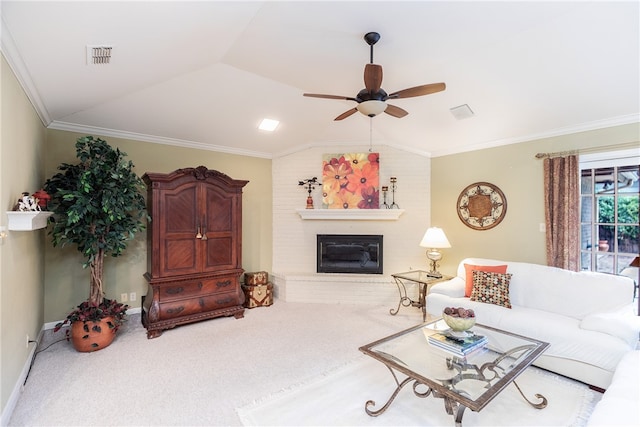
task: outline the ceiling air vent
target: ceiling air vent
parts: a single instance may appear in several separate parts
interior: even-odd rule
[[[450,110],[452,114],[456,119],[460,120],[468,118],[475,116],[475,114],[466,103],[462,105],[456,107],[450,108]]]
[[[86,49],[87,57],[87,65],[93,65],[110,64],[113,46],[109,45],[105,45],[93,46],[87,45]]]

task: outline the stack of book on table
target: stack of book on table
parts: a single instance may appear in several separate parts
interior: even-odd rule
[[[438,332],[428,336],[428,342],[432,345],[439,348],[459,356],[465,356],[474,351],[484,347],[487,342],[487,337],[480,335],[470,334],[464,337],[458,337],[446,332]]]

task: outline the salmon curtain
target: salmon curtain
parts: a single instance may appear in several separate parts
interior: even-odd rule
[[[580,196],[578,155],[573,155],[559,157],[544,158],[544,187],[546,234],[546,256],[548,265],[574,271],[579,271],[579,261],[580,252],[579,241],[580,222],[579,210]]]

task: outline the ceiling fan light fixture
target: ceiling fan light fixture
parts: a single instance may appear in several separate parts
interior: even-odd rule
[[[370,32],[365,35],[364,39],[370,47],[371,56],[370,61],[365,67],[363,76],[365,88],[359,91],[355,98],[344,96],[321,94],[304,93],[303,96],[318,98],[357,101],[357,106],[346,111],[335,118],[334,121],[340,121],[354,114],[358,111],[371,118],[376,116],[384,112],[392,117],[399,118],[405,117],[408,113],[407,111],[394,105],[388,105],[384,102],[389,99],[396,99],[417,97],[431,94],[445,90],[446,86],[444,82],[417,86],[405,89],[388,94],[381,86],[383,77],[383,71],[382,66],[374,63],[373,56],[373,47],[380,38],[379,34],[375,32]]]
[[[363,114],[369,117],[373,117],[385,111],[388,105],[383,101],[377,100],[367,100],[369,101],[364,101],[360,103],[356,106],[356,109]]]

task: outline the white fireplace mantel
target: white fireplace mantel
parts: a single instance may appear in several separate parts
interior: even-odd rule
[[[400,216],[404,213],[404,209],[296,209],[297,212],[303,220],[398,220]]]

